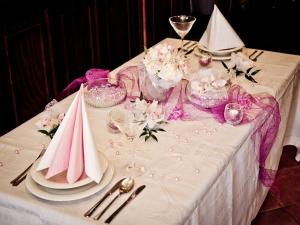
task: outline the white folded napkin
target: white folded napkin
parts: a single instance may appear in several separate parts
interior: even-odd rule
[[[241,47],[245,46],[244,45],[243,41],[242,41],[234,30],[223,15],[222,14],[216,5],[214,5],[214,9],[212,14],[205,32],[204,33],[199,42],[201,45],[205,46],[208,50],[212,51],[216,51],[234,48]]]
[[[56,133],[49,145],[37,168],[38,171],[48,168],[48,171],[46,175],[46,179],[56,175],[66,170],[67,170],[67,178],[68,183],[75,183],[81,176],[84,173],[93,180],[98,183],[99,183],[103,175],[103,173],[96,148],[93,139],[89,124],[85,105],[83,85],[81,85],[80,89],[74,99]]]

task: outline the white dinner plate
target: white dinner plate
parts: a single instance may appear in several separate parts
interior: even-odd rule
[[[84,174],[79,180],[72,184],[68,183],[66,179],[66,172],[61,173],[49,179],[46,179],[45,176],[47,170],[37,171],[36,169],[40,161],[40,159],[39,158],[34,164],[31,170],[30,169],[30,174],[33,180],[40,185],[46,187],[54,189],[68,189],[80,187],[88,184],[92,182],[93,182],[91,178],[88,177]],[[104,174],[108,166],[108,161],[104,155],[100,152],[98,151],[99,162],[101,166],[101,170],[102,170]]]
[[[231,53],[236,52],[242,49],[244,46],[233,48],[221,50],[211,51],[209,50],[204,46],[199,43],[198,44],[198,48],[201,50],[206,51],[211,53],[215,56],[230,56]]]
[[[110,162],[106,171],[99,184],[93,182],[87,185],[81,187],[70,189],[65,189],[63,190],[47,188],[42,186],[38,184],[31,178],[30,173],[26,178],[25,185],[29,192],[30,192],[37,197],[46,200],[60,202],[67,201],[71,201],[81,199],[92,195],[100,191],[108,185],[112,179],[114,173],[114,169],[112,164]]]
[[[231,55],[230,54],[228,55],[222,56],[216,55],[212,55],[212,59],[218,61],[222,61],[220,60],[224,61],[229,60],[231,59]],[[201,50],[199,48],[195,48],[194,53],[196,56],[201,56]]]

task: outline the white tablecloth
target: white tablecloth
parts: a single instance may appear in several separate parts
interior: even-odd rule
[[[138,164],[145,166],[147,172],[136,178],[136,186],[146,184],[146,189],[113,220],[111,224],[130,225],[128,224],[159,225],[205,224],[232,225],[250,224],[260,207],[269,189],[264,188],[258,180],[258,165],[250,137],[252,124],[243,125],[234,127],[227,124],[221,125],[211,118],[207,118],[200,121],[179,121],[171,122],[164,127],[168,131],[157,134],[159,142],[152,141],[144,143],[143,139],[138,139],[130,145],[122,135],[109,133],[106,128],[106,117],[111,108],[99,109],[88,107],[88,114],[97,148],[107,156],[115,168],[115,174],[109,186],[100,192],[84,199],[62,203],[46,201],[33,196],[25,187],[24,182],[17,187],[12,187],[8,182],[36,158],[43,144],[47,145],[50,141],[47,137],[38,132],[35,123],[41,118],[41,114],[33,118],[0,138],[0,224],[58,224],[104,224],[104,220],[128,197],[124,196],[117,200],[103,217],[97,222],[90,218],[84,218],[83,213],[95,203],[112,184],[122,177],[126,176],[125,166],[132,155]],[[259,84],[255,85],[242,77],[238,81],[248,92],[255,93],[266,91],[275,96],[279,103],[282,120],[277,138],[266,164],[268,168],[277,169],[282,149],[283,143],[300,145],[299,118],[299,92],[298,83],[300,60],[299,56],[278,53],[266,51],[259,59],[257,64],[262,70],[255,77]],[[72,95],[62,101],[55,106],[55,110],[62,112],[66,111],[74,96]],[[113,73],[126,66],[137,64],[142,59],[142,54],[118,68]],[[171,39],[163,40],[178,46],[177,40]],[[190,59],[194,69],[196,59],[192,55]],[[221,68],[221,62],[214,62],[213,66]],[[245,53],[249,53],[254,50],[244,49]],[[136,150],[134,155],[132,149]]]

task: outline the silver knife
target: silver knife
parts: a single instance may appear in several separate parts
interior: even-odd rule
[[[125,206],[139,194],[139,193],[147,186],[143,185],[139,187],[129,196],[129,197],[113,214],[105,220],[105,223],[110,223],[117,215]]]
[[[91,209],[90,209],[83,215],[86,217],[90,217],[94,212],[106,198],[116,191],[119,187],[121,183],[125,178],[124,178],[120,180],[103,196]]]

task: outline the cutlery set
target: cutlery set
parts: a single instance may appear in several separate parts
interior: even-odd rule
[[[193,52],[193,51],[197,46],[198,42],[192,41],[187,41],[183,46],[183,48],[181,50],[185,52],[184,55],[186,56]]]
[[[11,182],[10,180],[10,184],[12,184],[12,186],[17,186],[23,181],[24,181],[27,175],[27,173],[32,166],[33,166],[34,162],[36,162],[45,152],[46,148],[43,148],[42,150],[35,160],[21,173],[14,179]]]
[[[254,52],[249,55],[249,59],[255,62],[257,61],[258,57],[262,55],[264,52],[265,51],[260,51],[254,58],[254,55],[259,51],[255,50]]]
[[[133,189],[134,185],[134,180],[131,178],[124,178],[120,180],[107,192],[105,194],[98,202],[83,215],[86,217],[91,217],[92,215],[100,205],[104,202],[106,198],[113,194],[115,191],[119,190],[119,194],[113,198],[109,204],[99,213],[92,219],[97,220],[101,219],[100,218],[115,201],[118,198],[123,194],[130,192]],[[139,187],[134,191],[132,193],[124,203],[114,212],[105,220],[105,223],[110,223],[126,205],[132,201],[132,200],[147,186],[143,185]]]

